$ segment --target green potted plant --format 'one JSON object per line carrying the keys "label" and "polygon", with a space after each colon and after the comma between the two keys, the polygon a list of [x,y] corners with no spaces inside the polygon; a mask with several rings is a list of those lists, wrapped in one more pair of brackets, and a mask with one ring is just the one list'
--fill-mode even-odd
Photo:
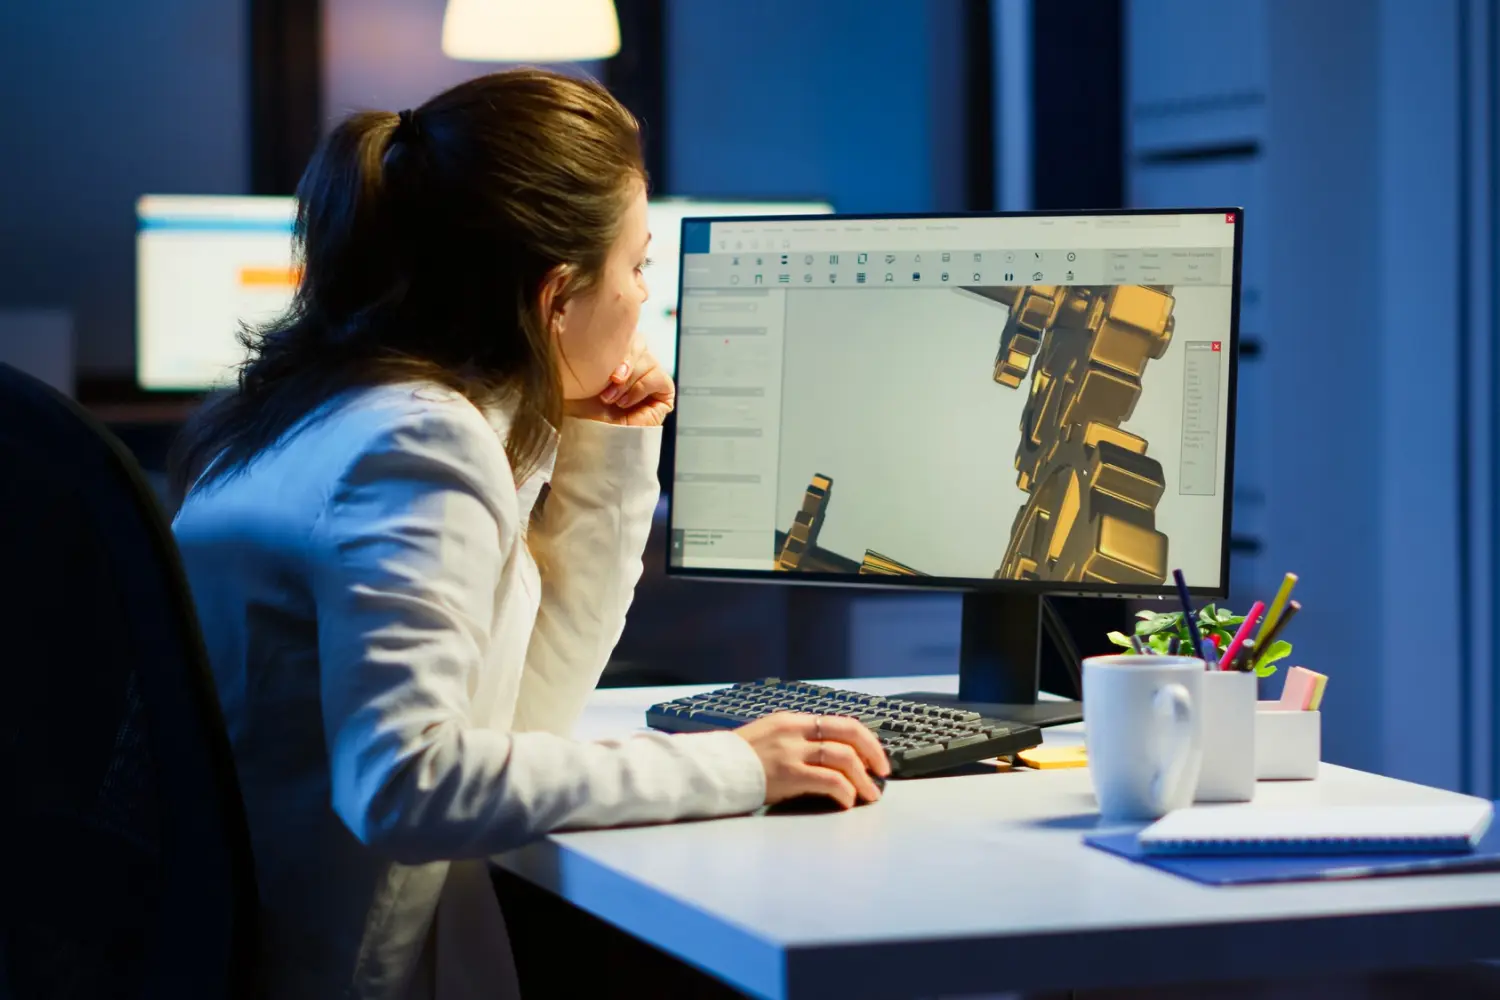
{"label": "green potted plant", "polygon": [[[1158,612],[1146,610],[1137,613],[1134,634],[1153,653],[1166,654],[1174,636],[1185,656],[1192,645],[1184,611]],[[1221,655],[1246,617],[1210,604],[1198,611],[1198,626],[1202,637],[1212,641]],[[1292,653],[1292,645],[1284,640],[1275,640],[1265,652],[1255,650],[1253,641],[1246,641],[1256,664],[1255,670],[1258,676],[1265,677],[1276,673],[1276,663]],[[1132,639],[1119,631],[1108,633],[1109,640],[1132,655],[1136,652]]]}

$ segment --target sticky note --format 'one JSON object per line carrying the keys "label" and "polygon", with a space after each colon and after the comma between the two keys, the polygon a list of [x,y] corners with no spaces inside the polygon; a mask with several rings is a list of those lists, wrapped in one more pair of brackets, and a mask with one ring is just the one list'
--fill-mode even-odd
{"label": "sticky note", "polygon": [[1318,711],[1320,707],[1327,681],[1327,676],[1318,674],[1315,679],[1313,692],[1308,704],[1308,711]]}
{"label": "sticky note", "polygon": [[1280,707],[1284,710],[1306,711],[1313,708],[1315,699],[1320,701],[1326,676],[1299,666],[1290,668],[1285,681],[1280,701]]}
{"label": "sticky note", "polygon": [[1022,764],[1035,769],[1077,768],[1087,766],[1086,749],[1083,744],[1070,746],[1066,745],[1048,746],[1044,744],[1020,752],[1017,757]]}

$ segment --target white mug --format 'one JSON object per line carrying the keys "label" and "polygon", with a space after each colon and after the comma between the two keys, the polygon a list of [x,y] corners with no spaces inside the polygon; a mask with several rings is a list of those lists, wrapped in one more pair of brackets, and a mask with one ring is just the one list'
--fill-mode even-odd
{"label": "white mug", "polygon": [[1194,657],[1154,655],[1114,655],[1086,658],[1083,665],[1083,700],[1088,766],[1102,817],[1109,821],[1155,819],[1192,803],[1202,762],[1201,710],[1205,662]]}

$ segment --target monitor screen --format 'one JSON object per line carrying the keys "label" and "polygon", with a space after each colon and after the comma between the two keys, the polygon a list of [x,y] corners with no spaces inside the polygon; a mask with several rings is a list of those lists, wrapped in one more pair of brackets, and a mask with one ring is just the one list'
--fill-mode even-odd
{"label": "monitor screen", "polygon": [[641,312],[639,327],[650,349],[669,372],[674,370],[675,363],[681,229],[683,220],[690,217],[825,215],[833,212],[832,205],[820,202],[732,201],[711,201],[683,198],[660,198],[649,203],[650,259],[645,275],[650,295]]}
{"label": "monitor screen", "polygon": [[288,197],[147,195],[137,201],[137,380],[143,389],[203,391],[232,383],[245,352],[237,337],[242,324],[255,325],[275,318],[289,306],[298,278],[292,243],[295,201]]}
{"label": "monitor screen", "polygon": [[947,586],[1008,585],[1059,593],[1163,594],[1178,567],[1197,593],[1226,590],[1241,217],[1237,209],[1139,213],[692,221],[685,226],[668,566],[673,573]]}

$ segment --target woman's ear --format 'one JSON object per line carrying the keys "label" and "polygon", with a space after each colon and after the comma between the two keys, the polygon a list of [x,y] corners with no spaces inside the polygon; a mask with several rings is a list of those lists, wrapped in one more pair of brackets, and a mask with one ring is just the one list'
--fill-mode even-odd
{"label": "woman's ear", "polygon": [[567,292],[573,269],[567,264],[559,264],[549,271],[542,282],[539,298],[539,314],[549,335],[555,336],[560,325],[564,321],[568,303]]}

